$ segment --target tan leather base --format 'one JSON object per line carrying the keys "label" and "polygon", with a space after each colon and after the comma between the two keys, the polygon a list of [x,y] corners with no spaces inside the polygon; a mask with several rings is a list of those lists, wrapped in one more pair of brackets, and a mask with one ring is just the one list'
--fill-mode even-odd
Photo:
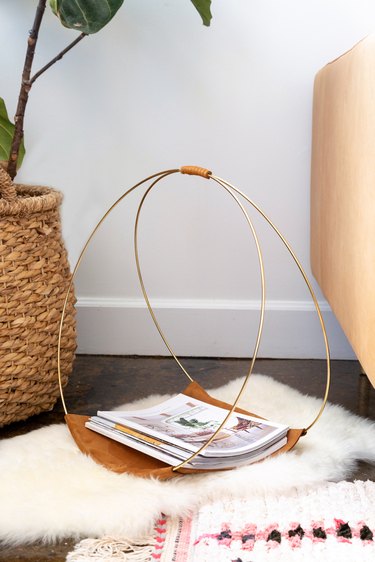
{"label": "tan leather base", "polygon": [[[156,477],[160,479],[168,479],[186,473],[210,472],[207,470],[180,469],[177,473],[172,467],[158,460],[90,430],[85,427],[85,422],[90,418],[81,415],[67,414],[65,418],[70,431],[80,450],[111,471],[118,473],[128,473],[143,477]],[[184,391],[186,395],[229,410],[231,405],[213,398],[196,382],[192,382]],[[287,444],[282,448],[272,455],[273,456],[289,450],[295,445],[303,433],[304,429],[289,429],[287,436]],[[236,411],[257,417],[261,417],[237,407]]]}

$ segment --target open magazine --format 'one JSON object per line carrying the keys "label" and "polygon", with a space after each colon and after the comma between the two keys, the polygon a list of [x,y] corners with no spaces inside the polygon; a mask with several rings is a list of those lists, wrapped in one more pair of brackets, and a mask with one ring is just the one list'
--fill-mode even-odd
{"label": "open magazine", "polygon": [[[201,448],[215,432],[228,413],[226,409],[215,406],[183,394],[178,395],[152,407],[140,410],[118,411],[100,411],[85,424],[87,428],[124,444],[170,465],[176,465],[186,460]],[[240,413],[233,412],[223,427],[210,445],[185,465],[186,468],[199,469],[220,469],[237,467],[260,460],[286,445],[288,428],[287,426]]]}

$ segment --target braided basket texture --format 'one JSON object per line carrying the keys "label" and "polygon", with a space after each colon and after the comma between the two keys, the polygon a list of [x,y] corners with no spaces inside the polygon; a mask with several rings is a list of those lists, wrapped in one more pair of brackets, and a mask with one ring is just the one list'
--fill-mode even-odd
{"label": "braided basket texture", "polygon": [[[25,419],[32,415],[51,409],[59,396],[57,369],[57,348],[60,317],[70,276],[68,260],[62,239],[59,207],[63,196],[51,188],[13,184],[9,176],[0,165],[0,385],[0,426]],[[67,307],[61,349],[61,365],[62,381],[65,386],[72,369],[76,345],[74,298],[73,293]]]}

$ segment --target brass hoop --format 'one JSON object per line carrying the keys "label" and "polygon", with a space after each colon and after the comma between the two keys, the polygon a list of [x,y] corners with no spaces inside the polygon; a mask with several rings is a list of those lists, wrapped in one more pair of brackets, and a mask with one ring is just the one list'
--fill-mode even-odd
{"label": "brass hoop", "polygon": [[[253,224],[247,212],[235,194],[229,187],[222,185],[223,188],[230,194],[242,211],[251,230],[256,247],[260,269],[261,287],[261,305],[259,322],[257,335],[250,365],[248,372],[243,382],[238,394],[226,416],[209,439],[195,452],[184,461],[178,464],[171,469],[177,471],[185,466],[195,458],[211,444],[224,426],[234,411],[244,392],[248,384],[257,357],[263,329],[265,308],[265,279],[263,259],[258,237]],[[173,357],[190,381],[194,381],[193,380],[179,361],[166,338],[157,320],[149,299],[145,286],[140,266],[138,247],[138,227],[140,214],[145,200],[155,185],[159,182],[161,177],[152,183],[143,196],[138,207],[134,230],[134,243],[135,257],[138,277],[146,304],[153,321],[158,331],[169,351]],[[212,173],[205,170],[210,175],[204,175],[201,173],[190,173],[190,175],[199,175],[210,179]],[[194,172],[201,169],[194,167]]]}
{"label": "brass hoop", "polygon": [[236,187],[217,176],[213,175],[209,170],[197,167],[185,166],[179,169],[172,169],[154,174],[136,184],[116,200],[104,214],[92,231],[80,254],[71,276],[62,310],[59,328],[57,359],[57,366],[60,394],[65,414],[68,414],[63,392],[61,370],[61,342],[66,308],[75,277],[82,260],[91,241],[98,229],[111,212],[123,199],[137,188],[149,181],[154,180],[145,193],[138,207],[134,231],[134,248],[138,276],[147,307],[154,323],[172,356],[190,381],[193,380],[177,358],[160,327],[153,310],[146,291],[140,267],[137,234],[140,213],[145,200],[153,187],[166,177],[179,172],[185,174],[201,176],[207,179],[211,179],[227,191],[235,201],[242,211],[251,230],[256,247],[260,269],[261,285],[261,306],[257,337],[249,370],[234,402],[226,417],[211,437],[200,449],[183,462],[173,467],[175,472],[192,460],[210,444],[215,438],[235,409],[245,390],[253,369],[259,348],[263,328],[265,305],[265,280],[263,260],[259,241],[253,224],[246,210],[238,198],[237,194],[246,200],[266,221],[273,229],[281,240],[296,264],[308,288],[318,315],[324,340],[326,356],[326,387],[322,404],[316,417],[304,430],[304,434],[316,423],[321,416],[327,402],[330,384],[330,356],[328,340],[324,322],[316,296],[305,272],[300,262],[288,242],[268,216],[248,197]]}
{"label": "brass hoop", "polygon": [[322,414],[327,402],[330,386],[331,377],[330,362],[330,353],[327,333],[319,304],[314,291],[305,271],[295,253],[288,242],[268,216],[263,212],[259,206],[254,203],[251,199],[237,188],[220,178],[212,175],[211,178],[221,185],[225,185],[233,190],[247,201],[266,221],[270,225],[284,245],[293,259],[298,268],[309,291],[313,301],[319,320],[323,336],[326,356],[326,386],[322,404],[317,415],[309,425],[305,429],[305,433],[318,421]]}
{"label": "brass hoop", "polygon": [[62,333],[67,305],[68,301],[78,269],[89,245],[94,236],[102,224],[112,211],[122,200],[139,187],[154,178],[167,176],[171,174],[179,172],[179,169],[172,169],[157,173],[150,176],[139,182],[129,189],[114,202],[104,214],[94,228],[85,243],[74,268],[67,289],[66,296],[64,301],[60,320],[58,340],[57,359],[57,365],[58,379],[60,395],[65,415],[69,414],[68,413],[64,397],[62,382],[61,367],[61,345]]}

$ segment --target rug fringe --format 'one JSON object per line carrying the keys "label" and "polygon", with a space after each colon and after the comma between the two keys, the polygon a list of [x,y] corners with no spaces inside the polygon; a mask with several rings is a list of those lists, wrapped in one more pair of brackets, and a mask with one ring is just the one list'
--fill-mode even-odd
{"label": "rug fringe", "polygon": [[136,540],[126,539],[128,538],[105,537],[98,539],[84,539],[74,547],[74,550],[67,555],[66,562],[107,562],[116,560],[130,562],[150,562],[152,559],[152,554],[154,550],[155,538],[151,536]]}

